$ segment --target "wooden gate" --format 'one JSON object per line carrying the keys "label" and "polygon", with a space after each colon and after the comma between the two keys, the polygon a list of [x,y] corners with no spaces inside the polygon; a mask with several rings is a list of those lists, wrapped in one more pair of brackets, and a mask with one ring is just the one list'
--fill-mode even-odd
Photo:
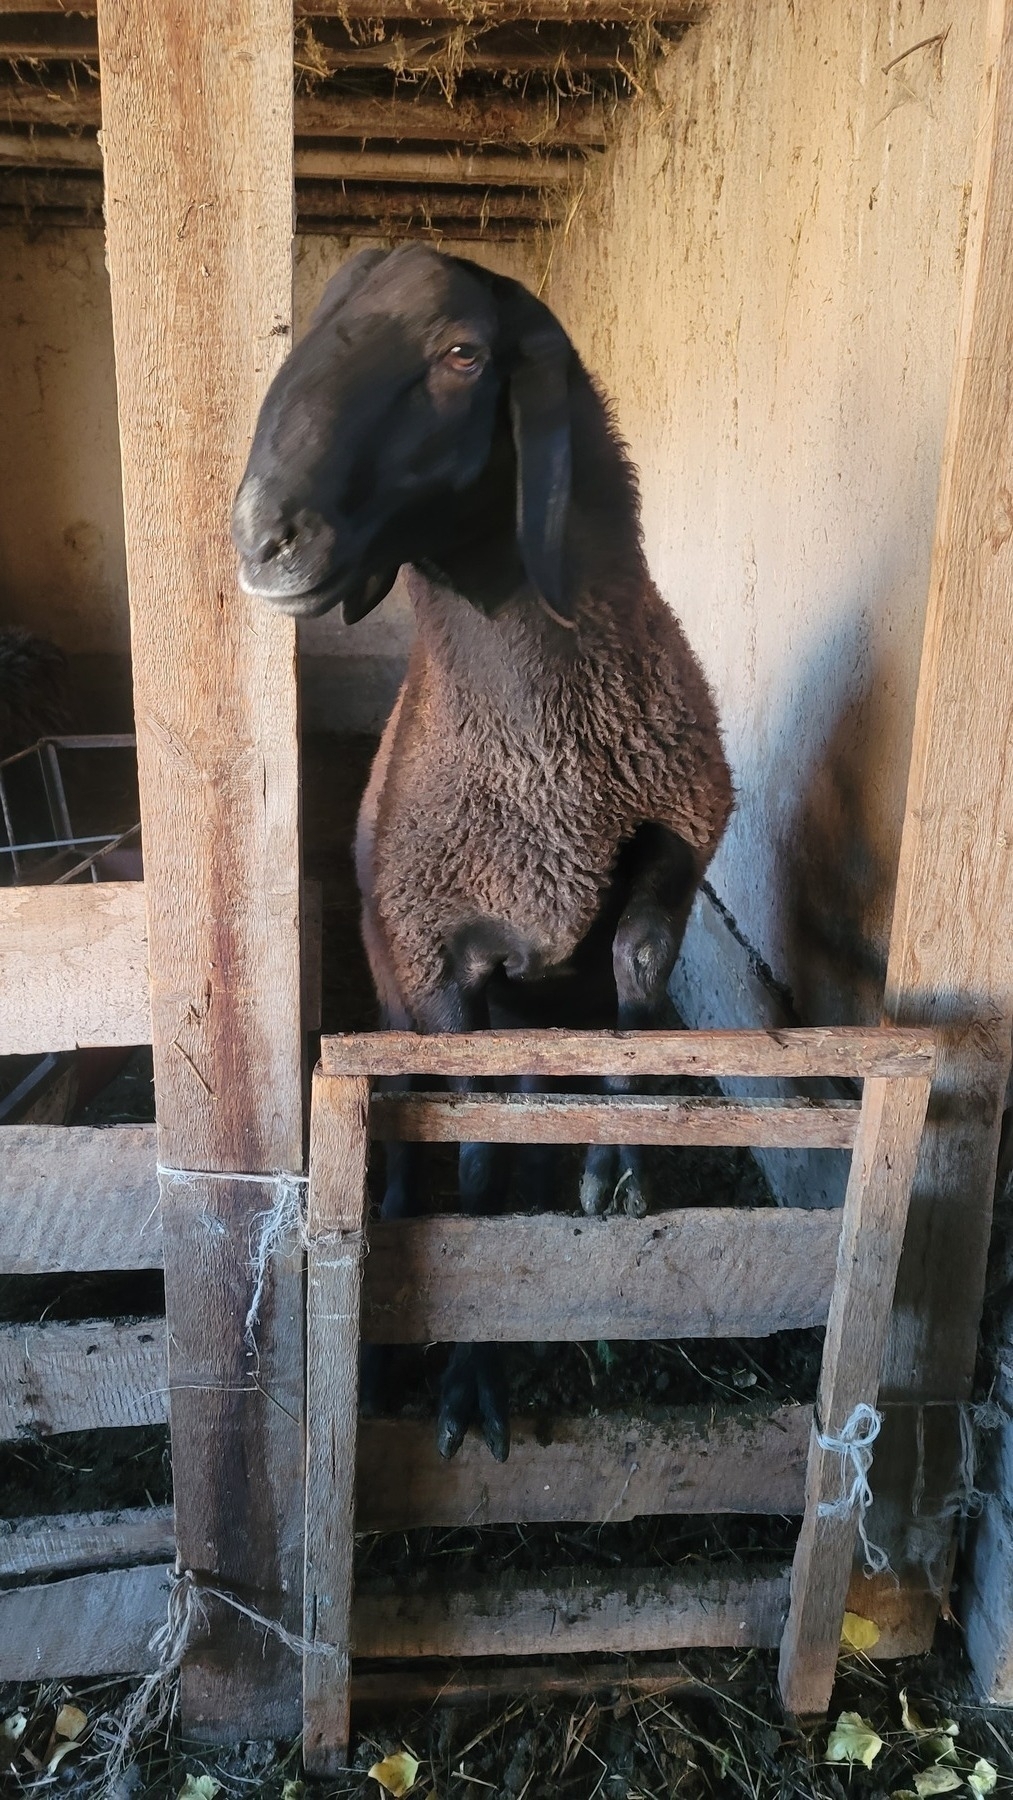
{"label": "wooden gate", "polygon": [[[921,1032],[798,1031],[783,1033],[496,1033],[425,1040],[406,1034],[326,1038],[314,1083],[308,1217],[306,1554],[304,1600],[304,1754],[309,1768],[326,1773],[343,1760],[349,1725],[351,1658],[470,1658],[781,1644],[781,1691],[788,1710],[806,1715],[829,1704],[859,1518],[853,1509],[828,1512],[852,1478],[838,1451],[824,1447],[807,1408],[799,1421],[737,1406],[701,1430],[676,1411],[661,1425],[634,1419],[559,1421],[551,1441],[523,1426],[510,1462],[498,1467],[482,1446],[441,1467],[426,1428],[358,1422],[358,1341],[397,1343],[756,1336],[827,1324],[816,1414],[823,1435],[841,1436],[856,1407],[875,1400],[933,1060],[931,1037]],[[426,1218],[365,1226],[368,1140],[745,1145],[851,1150],[851,1174],[843,1211],[685,1208],[638,1220],[573,1217]],[[619,1582],[554,1575],[459,1591],[441,1585],[411,1596],[352,1593],[354,1527],[571,1520],[706,1510],[802,1513],[794,1565],[743,1578],[624,1571]],[[637,1076],[864,1077],[862,1105],[732,1099],[481,1093],[370,1094],[375,1076],[585,1077],[621,1073]]]}

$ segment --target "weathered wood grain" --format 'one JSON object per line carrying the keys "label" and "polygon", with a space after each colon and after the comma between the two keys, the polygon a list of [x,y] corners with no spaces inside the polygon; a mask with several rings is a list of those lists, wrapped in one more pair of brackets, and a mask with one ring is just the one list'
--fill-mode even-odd
{"label": "weathered wood grain", "polygon": [[9,1681],[143,1674],[152,1670],[157,1661],[149,1641],[156,1626],[165,1623],[171,1573],[167,1567],[147,1566],[78,1576],[0,1592],[0,1680]]}
{"label": "weathered wood grain", "polygon": [[[182,1565],[298,1633],[301,1618],[302,1498],[305,1321],[301,1255],[295,1234],[281,1240],[273,1256],[252,1342],[245,1341],[245,1322],[255,1286],[251,1257],[259,1216],[271,1208],[276,1190],[262,1183],[185,1178],[163,1180],[162,1206],[169,1345],[169,1379],[177,1542]],[[254,1716],[270,1736],[298,1731],[299,1675],[297,1659],[229,1609],[208,1601],[213,1635],[197,1644],[182,1673],[190,1730],[206,1738],[248,1733]],[[271,1668],[271,1692],[260,1691]]]}
{"label": "weathered wood grain", "polygon": [[609,1075],[747,1077],[783,1079],[917,1075],[932,1072],[935,1044],[930,1031],[871,1028],[835,1027],[778,1031],[736,1031],[603,1033],[554,1030],[493,1032],[431,1036],[397,1032],[324,1036],[321,1043],[321,1068],[326,1075],[361,1074],[384,1076],[527,1075],[573,1077]]}
{"label": "weathered wood grain", "polygon": [[630,1519],[648,1515],[723,1513],[801,1513],[812,1409],[801,1405],[747,1406],[721,1409],[674,1409],[654,1418],[611,1416],[512,1421],[510,1458],[504,1465],[493,1463],[484,1444],[470,1436],[449,1464],[438,1457],[431,1421],[364,1420],[359,1426],[356,1524],[359,1531],[410,1529],[416,1527]]}
{"label": "weathered wood grain", "polygon": [[[859,1403],[875,1406],[910,1195],[929,1094],[928,1077],[892,1082],[876,1079],[867,1082],[847,1192],[835,1281],[824,1346],[816,1416],[824,1436],[839,1437]],[[804,1716],[825,1713],[830,1702],[858,1524],[855,1509],[821,1517],[821,1507],[834,1504],[850,1487],[855,1470],[838,1452],[822,1448],[814,1428],[809,1458],[803,1521],[792,1567],[790,1609],[780,1652],[780,1689],[787,1711]]]}
{"label": "weathered wood grain", "polygon": [[147,1563],[171,1564],[175,1557],[175,1537],[172,1507],[147,1507],[111,1512],[57,1514],[0,1521],[0,1580],[11,1581],[34,1576],[64,1576],[73,1571],[94,1571],[122,1564],[130,1566]]}
{"label": "weathered wood grain", "polygon": [[24,1432],[53,1433],[165,1423],[168,1412],[165,1319],[150,1318],[132,1321],[89,1321],[78,1323],[11,1324],[0,1325],[0,1441],[9,1440]]}
{"label": "weathered wood grain", "polygon": [[416,1595],[392,1588],[358,1590],[353,1611],[353,1648],[355,1656],[414,1657],[519,1656],[553,1653],[586,1654],[751,1646],[772,1647],[779,1643],[787,1602],[788,1572],[759,1564],[751,1573],[728,1575],[688,1568],[669,1578],[657,1571],[627,1570],[619,1579],[575,1577],[573,1570],[549,1571],[541,1579],[502,1573],[493,1584],[468,1588],[432,1587]]}
{"label": "weathered wood grain", "polygon": [[[984,17],[984,65],[953,380],[944,445],[906,811],[901,843],[884,1006],[891,1021],[932,1026],[940,1036],[938,1074],[916,1180],[884,1373],[884,1390],[895,1397],[966,1400],[971,1394],[990,1231],[999,1132],[1009,1071],[1013,1001],[1013,835],[1008,828],[1013,798],[1013,570],[1009,471],[1013,461],[1013,27],[1011,0],[989,0]],[[965,1623],[981,1686],[999,1699],[1013,1699],[1013,1684],[998,1671],[1013,1664],[1013,1628],[996,1636],[995,1582],[1013,1589],[1009,1564],[982,1575],[985,1601],[972,1600]],[[899,1564],[905,1553],[910,1468],[878,1515]],[[953,1521],[944,1517],[934,1547],[920,1531],[918,1547],[945,1565]]]}
{"label": "weathered wood grain", "polygon": [[[232,1177],[168,1184],[162,1189],[177,1537],[182,1563],[298,1630],[301,1551],[302,1286],[298,1258],[273,1259],[258,1332],[259,1362],[245,1350],[242,1328],[251,1293],[249,1230],[273,1192],[241,1176],[300,1170],[303,1148],[298,730],[294,624],[240,594],[229,517],[262,395],[291,342],[292,130],[292,10],[281,0],[100,0],[98,11],[108,261],[112,299],[147,912],[159,1159],[165,1165]],[[188,1658],[182,1677],[183,1720],[192,1736],[283,1735],[298,1720],[297,1660],[233,1612],[211,1607],[212,1632]]]}
{"label": "weathered wood grain", "polygon": [[616,1096],[406,1094],[376,1097],[371,1108],[370,1132],[376,1139],[434,1142],[455,1141],[741,1146],[762,1145],[796,1148],[852,1148],[858,1117],[857,1104],[745,1102],[728,1099]]}
{"label": "weathered wood grain", "polygon": [[83,1127],[19,1125],[4,1128],[0,1149],[0,1270],[9,1275],[160,1268],[163,1262],[154,1126]]}
{"label": "weathered wood grain", "polygon": [[0,1013],[0,1054],[30,1054],[69,1050],[85,1046],[126,1046],[151,1042],[144,886],[135,882],[0,889],[0,990],[5,998]]}
{"label": "weathered wood grain", "polygon": [[562,1215],[486,1218],[443,1217],[374,1224],[363,1279],[362,1336],[370,1342],[627,1340],[665,1337],[760,1336],[824,1323],[829,1306],[840,1225],[840,1213],[742,1209],[684,1209],[637,1220],[576,1218]]}
{"label": "weathered wood grain", "polygon": [[311,1124],[311,1159],[307,1227],[306,1501],[303,1635],[315,1651],[305,1653],[303,1664],[303,1761],[313,1774],[330,1775],[346,1761],[350,1726],[351,1622],[355,1518],[360,1289],[367,1198],[366,1181],[370,1084],[367,1078],[350,1077],[321,1097],[319,1079],[315,1080]]}

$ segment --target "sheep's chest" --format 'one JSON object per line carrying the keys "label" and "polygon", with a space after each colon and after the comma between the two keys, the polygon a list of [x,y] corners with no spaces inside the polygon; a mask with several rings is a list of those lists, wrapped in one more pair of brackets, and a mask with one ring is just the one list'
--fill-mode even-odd
{"label": "sheep's chest", "polygon": [[396,788],[381,808],[377,839],[379,886],[388,899],[391,923],[417,939],[421,931],[445,944],[463,924],[487,917],[504,923],[529,946],[533,961],[548,970],[566,961],[594,921],[622,839],[634,830],[642,813],[635,794],[616,778],[614,761],[585,729],[578,734],[571,719],[553,719],[543,727],[505,717],[494,708],[471,707],[450,734],[422,733],[402,763]]}

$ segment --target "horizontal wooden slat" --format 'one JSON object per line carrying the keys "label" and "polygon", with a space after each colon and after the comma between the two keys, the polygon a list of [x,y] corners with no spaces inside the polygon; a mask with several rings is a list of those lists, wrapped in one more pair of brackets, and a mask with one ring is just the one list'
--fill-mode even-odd
{"label": "horizontal wooden slat", "polygon": [[0,992],[4,997],[0,1013],[0,1054],[30,1054],[92,1046],[129,1046],[151,1042],[144,886],[139,882],[0,888]]}
{"label": "horizontal wooden slat", "polygon": [[51,1433],[165,1423],[168,1413],[165,1319],[151,1318],[127,1322],[99,1321],[0,1325],[0,1442],[25,1432]]}
{"label": "horizontal wooden slat", "polygon": [[[590,1654],[625,1654],[627,1640],[636,1630],[635,1609],[644,1608],[644,1637],[658,1635],[663,1649],[746,1643],[747,1637],[724,1638],[724,1629],[740,1628],[772,1647],[777,1643],[787,1599],[787,1574],[758,1572],[759,1580],[683,1577],[662,1587],[655,1574],[621,1594],[600,1584],[580,1590],[579,1603],[589,1614],[564,1635],[571,1600],[552,1617],[551,1577],[540,1588],[497,1581],[495,1589],[466,1596],[446,1595],[448,1622],[443,1626],[444,1597],[365,1595],[352,1615],[359,1655],[422,1654],[414,1646],[425,1643],[427,1656],[483,1655],[472,1647],[480,1631],[499,1655],[547,1654],[578,1652],[578,1637],[594,1636],[596,1603],[603,1603],[599,1634]],[[0,1681],[148,1673],[156,1663],[149,1637],[166,1618],[169,1569],[149,1566],[72,1577],[0,1593]],[[909,1655],[922,1639],[924,1620],[918,1615],[919,1633],[908,1616],[916,1602],[924,1609],[925,1596],[904,1594],[891,1581],[868,1583],[859,1575],[848,1604],[862,1615],[884,1619],[883,1635],[873,1653],[878,1659]],[[589,1685],[662,1688],[673,1672],[634,1664],[627,1674],[563,1662],[549,1670],[516,1668],[502,1672],[506,1692]],[[365,1672],[353,1681],[353,1699],[371,1703],[388,1691],[385,1676]],[[481,1690],[485,1674],[480,1665],[455,1677],[469,1692]],[[486,1601],[488,1607],[473,1636],[468,1630],[469,1609]],[[518,1600],[526,1609],[510,1624]],[[297,1711],[290,1730],[299,1729]]]}
{"label": "horizontal wooden slat", "polygon": [[96,1570],[123,1564],[172,1563],[176,1554],[172,1507],[148,1507],[118,1511],[55,1515],[0,1521],[0,1580],[16,1580],[38,1575],[55,1576],[77,1570]]}
{"label": "horizontal wooden slat", "polygon": [[653,1420],[612,1416],[555,1418],[547,1428],[545,1421],[514,1420],[508,1462],[493,1464],[483,1442],[470,1436],[450,1463],[438,1456],[432,1422],[362,1420],[359,1429],[357,1465],[357,1530],[370,1531],[522,1522],[619,1521],[649,1515],[721,1513],[797,1514],[802,1508],[812,1408],[800,1405],[769,1407],[747,1405],[722,1410],[676,1409]]}
{"label": "horizontal wooden slat", "polygon": [[421,1593],[357,1591],[352,1620],[353,1654],[362,1657],[446,1657],[615,1653],[684,1649],[690,1647],[772,1647],[778,1644],[787,1606],[787,1573],[765,1566],[753,1574],[718,1575],[687,1569],[668,1577],[656,1571],[624,1571],[621,1580],[575,1578],[572,1570],[551,1571],[539,1579],[503,1574],[487,1586],[455,1590],[444,1585]]}
{"label": "horizontal wooden slat", "polygon": [[[572,160],[569,155],[512,154],[502,151],[461,152],[451,149],[422,152],[407,150],[358,150],[304,145],[295,152],[295,176],[320,181],[370,183],[427,183],[466,186],[520,186],[532,188],[565,185],[582,165],[579,156]],[[71,135],[0,132],[0,167],[102,171],[102,153],[95,134]]]}
{"label": "horizontal wooden slat", "polygon": [[161,1225],[158,1207],[155,1126],[107,1127],[9,1126],[0,1135],[0,1272],[23,1275],[71,1271],[137,1270],[162,1267]]}
{"label": "horizontal wooden slat", "polygon": [[149,1643],[154,1629],[165,1623],[171,1574],[169,1567],[147,1566],[77,1576],[0,1593],[0,1681],[144,1674],[155,1668],[157,1657]]}
{"label": "horizontal wooden slat", "polygon": [[834,1027],[782,1031],[732,1031],[599,1033],[553,1030],[492,1032],[430,1036],[401,1032],[329,1035],[321,1040],[321,1067],[325,1075],[512,1076],[592,1077],[606,1075],[747,1077],[784,1079],[918,1075],[932,1072],[935,1044],[930,1031],[894,1029]]}
{"label": "horizontal wooden slat", "polygon": [[[472,20],[489,23],[517,20],[580,22],[621,22],[632,24],[646,19],[665,24],[691,23],[703,17],[710,0],[613,0],[472,0],[470,5],[458,0],[384,0],[381,10],[383,18],[391,20],[444,20],[455,23]],[[378,15],[378,0],[309,0],[295,0],[295,15],[352,20],[374,20]],[[75,0],[72,8],[67,0],[35,0],[27,7],[23,0],[0,0],[0,17],[68,14],[95,15],[97,0]]]}
{"label": "horizontal wooden slat", "polygon": [[613,1096],[409,1094],[375,1097],[370,1110],[371,1134],[379,1140],[434,1142],[463,1142],[747,1146],[851,1149],[860,1109],[854,1104],[747,1102],[727,1099]]}
{"label": "horizontal wooden slat", "polygon": [[[606,142],[606,111],[597,99],[539,99],[497,93],[478,98],[458,95],[452,107],[440,96],[345,95],[324,93],[295,95],[294,112],[296,136],[352,140],[445,142],[569,148],[601,148]],[[96,131],[101,125],[101,99],[97,80],[84,84],[23,79],[0,84],[0,121],[12,125],[38,125]]]}
{"label": "horizontal wooden slat", "polygon": [[561,1215],[488,1218],[443,1217],[378,1223],[372,1227],[362,1291],[362,1335],[368,1342],[395,1343],[442,1341],[577,1341],[730,1336],[756,1337],[825,1323],[833,1283],[841,1212],[735,1208],[671,1211],[642,1220],[577,1218]]}

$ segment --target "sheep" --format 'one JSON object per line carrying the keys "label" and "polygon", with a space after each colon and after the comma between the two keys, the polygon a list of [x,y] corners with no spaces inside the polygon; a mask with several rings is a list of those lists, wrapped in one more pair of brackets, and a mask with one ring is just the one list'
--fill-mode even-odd
{"label": "sheep", "polygon": [[[406,676],[380,744],[361,810],[356,847],[365,944],[384,1020],[388,1027],[447,1033],[504,1022],[642,1027],[657,1021],[695,892],[727,824],[734,798],[713,695],[680,624],[653,587],[643,553],[637,480],[607,405],[552,312],[518,283],[419,244],[355,256],[331,282],[304,338],[275,377],[263,404],[232,520],[243,590],[300,618],[340,607],[346,624],[359,620],[387,595],[402,565],[418,628]],[[479,1344],[455,1348],[441,1388],[438,1447],[450,1456],[477,1419],[494,1456],[506,1457],[510,1426],[495,1348]],[[600,1214],[619,1190],[630,1213],[647,1208],[639,1154],[592,1147],[580,1186],[583,1209]],[[502,1204],[504,1157],[486,1145],[464,1145],[460,1157],[461,1206],[476,1213]],[[416,1205],[408,1147],[390,1154],[384,1216],[410,1213]]]}

